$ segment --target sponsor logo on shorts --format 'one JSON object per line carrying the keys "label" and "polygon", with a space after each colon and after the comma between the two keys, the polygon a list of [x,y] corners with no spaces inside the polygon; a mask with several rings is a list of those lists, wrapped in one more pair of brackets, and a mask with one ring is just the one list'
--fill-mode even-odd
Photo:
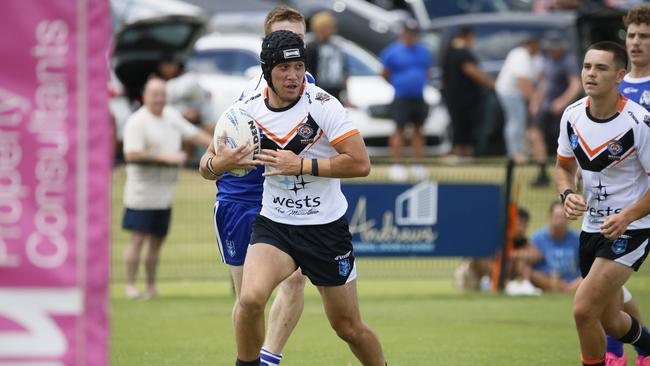
{"label": "sponsor logo on shorts", "polygon": [[570,141],[572,149],[576,149],[577,148],[579,143],[577,133],[576,135],[575,133],[570,136]]}
{"label": "sponsor logo on shorts", "polygon": [[613,241],[611,247],[612,252],[617,255],[624,253],[626,251],[627,247],[628,240],[625,238],[620,238]]}
{"label": "sponsor logo on shorts", "polygon": [[234,241],[230,240],[226,240],[225,242],[226,244],[226,248],[227,252],[230,257],[234,257],[236,254],[236,250]]}
{"label": "sponsor logo on shorts", "polygon": [[339,271],[339,275],[343,276],[344,277],[349,275],[351,268],[350,260],[348,259],[344,259],[338,262]]}

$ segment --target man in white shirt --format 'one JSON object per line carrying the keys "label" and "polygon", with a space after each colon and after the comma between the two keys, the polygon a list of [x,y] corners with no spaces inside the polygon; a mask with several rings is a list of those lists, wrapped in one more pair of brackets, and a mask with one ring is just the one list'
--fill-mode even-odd
{"label": "man in white shirt", "polygon": [[528,103],[533,95],[533,86],[539,77],[543,68],[543,60],[540,54],[541,45],[538,38],[531,36],[526,42],[510,51],[507,56],[496,81],[495,89],[501,103],[505,118],[504,135],[508,157],[518,163],[526,161],[526,132],[528,116]]}
{"label": "man in white shirt", "polygon": [[143,106],[139,109],[127,120],[124,130],[124,152],[127,176],[124,191],[124,201],[125,211],[123,221],[123,229],[133,232],[124,252],[127,272],[127,296],[132,299],[142,296],[136,286],[136,277],[140,260],[140,252],[146,240],[149,245],[145,260],[146,281],[147,285],[145,297],[157,296],[156,281],[156,273],[161,247],[168,230],[171,214],[171,206],[179,169],[186,162],[186,154],[180,149],[183,139],[190,140],[198,146],[207,147],[211,141],[211,137],[188,122],[175,110],[166,106],[166,87],[163,79],[153,78],[146,83],[143,95]]}

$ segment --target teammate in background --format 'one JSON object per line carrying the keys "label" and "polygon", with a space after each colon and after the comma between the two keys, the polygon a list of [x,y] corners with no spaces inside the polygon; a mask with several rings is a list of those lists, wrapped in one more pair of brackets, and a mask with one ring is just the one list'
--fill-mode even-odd
{"label": "teammate in background", "polygon": [[[619,85],[619,90],[622,95],[640,104],[650,112],[650,6],[644,5],[630,10],[624,18],[624,23],[627,28],[626,47],[627,53],[631,66],[630,71]],[[607,366],[618,366],[627,364],[627,357],[624,352],[623,343],[609,336],[607,342]],[[624,288],[624,311],[631,315],[641,322],[640,311],[630,292]],[[650,358],[640,347],[635,347],[637,354],[636,366],[650,365]]]}
{"label": "teammate in background", "polygon": [[142,296],[136,286],[136,280],[142,248],[147,241],[148,247],[145,259],[146,286],[145,299],[157,296],[156,275],[161,247],[167,234],[171,216],[171,206],[179,169],[186,160],[187,156],[181,149],[181,143],[184,139],[204,148],[211,143],[211,137],[188,122],[175,110],[166,106],[166,87],[163,79],[153,78],[146,83],[143,95],[143,106],[130,116],[124,127],[124,156],[127,163],[126,171],[127,177],[124,190],[124,207],[123,228],[131,232],[131,237],[124,251],[125,264],[127,273],[127,297],[134,299]]}
{"label": "teammate in background", "polygon": [[[233,308],[233,323],[239,299],[244,261],[250,241],[253,221],[261,209],[263,182],[263,167],[256,170],[241,178],[232,176],[224,172],[236,168],[255,168],[252,162],[242,159],[252,151],[253,147],[242,146],[234,150],[222,144],[217,152],[211,143],[200,163],[200,173],[205,179],[217,180],[216,185],[218,189],[214,211],[214,220],[218,246],[222,261],[230,266],[237,300]],[[305,280],[300,270],[296,270],[291,276],[282,283],[273,302],[269,315],[268,330],[261,353],[261,365],[279,365],[283,357],[282,350],[301,315],[304,304],[304,290]],[[279,30],[288,30],[304,38],[306,25],[303,15],[294,9],[284,6],[280,6],[271,10],[265,18],[264,29],[266,34]],[[242,94],[241,100],[254,93],[260,94],[267,85],[262,74],[252,79]],[[313,77],[306,75],[307,82],[314,83]]]}
{"label": "teammate in background", "polygon": [[[636,345],[646,352],[650,351],[650,333],[639,324],[638,320],[622,311],[622,287],[633,272],[638,270],[648,254],[650,233],[650,197],[648,177],[650,169],[650,127],[642,122],[647,112],[643,107],[619,94],[617,88],[626,73],[627,55],[623,48],[614,42],[599,42],[589,47],[585,55],[581,75],[583,87],[587,96],[566,108],[560,123],[555,180],[556,187],[561,197],[568,218],[576,219],[584,215],[580,240],[580,268],[584,279],[576,291],[573,312],[580,344],[583,365],[605,365],[606,342],[605,335],[609,334],[623,342]],[[579,164],[584,185],[584,195],[576,193],[575,175]]]}
{"label": "teammate in background", "polygon": [[264,91],[244,99],[244,108],[258,123],[262,131],[261,142],[263,149],[256,159],[263,162],[266,167],[262,209],[253,225],[253,232],[244,267],[239,303],[234,315],[237,345],[237,366],[260,365],[259,350],[264,340],[264,309],[273,289],[299,267],[320,292],[326,314],[337,335],[347,342],[353,353],[364,366],[386,365],[377,335],[361,319],[356,290],[356,269],[350,233],[345,215],[347,203],[340,189],[340,178],[368,176],[370,164],[363,140],[340,103],[317,86],[305,82],[305,51],[302,39],[294,33],[287,31],[276,31],[266,36],[262,43],[261,59],[263,74],[268,86]]}

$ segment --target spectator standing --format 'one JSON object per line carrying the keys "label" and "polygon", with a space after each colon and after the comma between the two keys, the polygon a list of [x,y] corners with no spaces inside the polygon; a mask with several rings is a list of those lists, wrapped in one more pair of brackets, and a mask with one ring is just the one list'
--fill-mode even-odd
{"label": "spectator standing", "polygon": [[532,36],[521,45],[514,48],[509,52],[497,78],[495,88],[503,109],[505,118],[504,135],[508,157],[518,163],[526,162],[526,138],[525,134],[528,120],[528,103],[533,95],[533,84],[537,81],[543,66],[543,61],[540,55],[540,42],[537,37]]}
{"label": "spectator standing", "polygon": [[546,169],[548,155],[547,142],[552,142],[550,151],[555,151],[558,133],[558,123],[565,108],[577,99],[582,92],[579,77],[579,68],[576,61],[576,55],[567,52],[568,45],[562,34],[554,32],[546,35],[542,42],[542,46],[545,52],[543,73],[529,107],[532,123],[528,131],[533,158],[540,168],[538,174],[532,185],[536,187],[548,186],[550,182]]}
{"label": "spectator standing", "polygon": [[[184,63],[178,60],[171,55],[167,55],[159,62],[156,74],[166,81],[167,105],[174,108],[180,112],[185,119],[210,135],[213,134],[216,119],[211,102],[211,96],[209,92],[201,86],[197,75],[192,72],[186,71]],[[197,156],[194,145],[184,141],[183,146],[183,150],[188,154],[188,162],[197,163]]]}
{"label": "spectator standing", "polygon": [[166,88],[164,80],[153,78],[146,83],[143,95],[143,105],[126,122],[124,132],[124,156],[127,164],[126,171],[127,176],[124,191],[124,207],[123,228],[132,232],[124,253],[127,275],[127,296],[132,299],[142,296],[136,286],[136,277],[139,265],[141,249],[146,241],[148,248],[144,262],[146,275],[146,288],[145,297],[157,296],[156,275],[161,247],[167,234],[171,216],[171,206],[179,169],[186,161],[186,155],[181,149],[182,139],[190,140],[198,146],[206,147],[212,141],[211,137],[188,122],[175,110],[166,106]]}
{"label": "spectator standing", "polygon": [[306,46],[306,58],[305,62],[308,71],[314,76],[317,81],[319,86],[331,95],[340,100],[343,92],[346,90],[346,86],[349,69],[347,60],[345,54],[334,38],[337,28],[336,19],[330,12],[325,11],[315,14],[310,21],[311,30],[316,38]]}
{"label": "spectator standing", "polygon": [[[252,224],[262,208],[263,175],[264,167],[259,167],[243,177],[230,176],[226,171],[236,168],[255,168],[251,161],[242,158],[252,151],[253,147],[241,146],[237,149],[231,149],[222,143],[216,152],[212,143],[200,161],[200,173],[205,179],[216,180],[217,194],[213,216],[218,246],[222,261],[229,265],[234,286],[236,299],[233,309],[233,323],[241,288],[244,262],[251,239]],[[267,332],[262,349],[260,350],[261,366],[276,366],[281,363],[283,356],[282,351],[303,312],[305,277],[299,268],[280,285],[269,312]],[[305,33],[305,20],[303,15],[295,9],[284,6],[279,6],[272,9],[267,15],[264,22],[264,30],[266,35],[278,30],[287,30],[296,34],[303,40]],[[240,98],[240,102],[261,96],[268,85],[262,74],[257,77],[252,78]],[[309,83],[314,83],[314,78],[307,72],[304,79]]]}
{"label": "spectator standing", "polygon": [[495,84],[495,80],[480,70],[476,56],[470,51],[475,39],[474,31],[468,27],[463,27],[451,42],[442,64],[442,89],[445,103],[450,115],[452,126],[453,145],[451,154],[460,157],[472,157],[475,152],[475,132],[482,118],[481,112],[483,107],[484,88],[493,89]]}
{"label": "spectator standing", "polygon": [[410,142],[413,152],[414,164],[411,168],[411,173],[415,179],[424,179],[428,178],[428,172],[423,165],[424,151],[426,140],[421,130],[430,109],[424,99],[424,89],[430,76],[430,69],[432,65],[432,56],[428,49],[418,41],[419,33],[419,28],[415,20],[410,19],[404,23],[403,29],[398,40],[382,51],[380,57],[384,67],[382,75],[395,89],[394,100],[392,110],[396,128],[389,141],[392,165],[389,171],[389,176],[392,180],[403,181],[408,178],[408,172],[402,164],[402,152],[404,144],[406,127],[411,124],[413,131]]}

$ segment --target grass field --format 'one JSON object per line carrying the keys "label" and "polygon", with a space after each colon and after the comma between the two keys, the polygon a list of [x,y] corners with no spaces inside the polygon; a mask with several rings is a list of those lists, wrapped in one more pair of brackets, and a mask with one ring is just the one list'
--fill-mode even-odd
{"label": "grass field", "polygon": [[[538,297],[513,297],[485,293],[459,294],[453,288],[453,272],[459,258],[431,259],[362,259],[358,261],[360,299],[363,317],[379,333],[390,366],[457,365],[541,365],[564,366],[579,365],[578,343],[571,314],[572,296],[548,294]],[[172,229],[162,254],[160,297],[149,301],[131,301],[124,297],[124,270],[120,256],[128,236],[120,229],[124,170],[115,169],[113,197],[111,328],[111,366],[205,365],[226,366],[234,364],[234,337],[230,317],[233,299],[226,267],[218,262],[211,219],[215,185],[203,180],[192,170],[183,170],[175,198]],[[338,339],[328,325],[316,290],[308,284],[304,314],[285,350],[284,366],[338,366],[359,365],[342,341]],[[532,217],[529,233],[545,224],[548,205],[557,196],[552,188],[531,190],[526,183],[534,176],[534,167],[523,167],[516,170],[515,184],[518,202],[531,211]],[[464,167],[431,165],[432,178],[439,181],[503,182],[504,164],[489,164]],[[632,278],[628,285],[643,312],[650,315],[650,267],[646,264],[646,268]],[[371,180],[380,181],[386,178],[386,168],[374,166]]]}
{"label": "grass field", "polygon": [[[571,315],[571,296],[548,294],[538,297],[515,297],[487,294],[457,294],[448,281],[413,280],[407,281],[389,281],[364,280],[358,282],[363,317],[380,336],[390,366],[418,366],[431,365],[460,366],[477,365],[482,366],[579,365],[578,343]],[[234,337],[230,320],[233,297],[227,281],[185,283],[163,283],[161,287],[162,297],[147,301],[130,301],[123,296],[123,285],[113,285],[111,353],[111,366],[208,365],[234,365]],[[312,286],[308,284],[304,313],[285,349],[284,366],[359,365],[342,341],[338,339],[327,323],[318,295]],[[647,281],[632,278],[629,287],[645,313],[650,315],[650,286]]]}

